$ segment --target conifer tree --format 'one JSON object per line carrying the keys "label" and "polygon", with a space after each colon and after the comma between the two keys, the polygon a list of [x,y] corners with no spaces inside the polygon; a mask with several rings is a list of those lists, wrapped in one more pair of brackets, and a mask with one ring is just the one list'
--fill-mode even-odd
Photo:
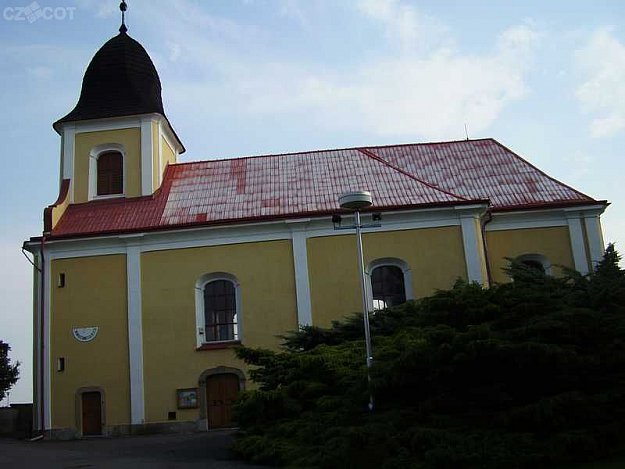
{"label": "conifer tree", "polygon": [[17,382],[19,374],[19,362],[12,365],[8,356],[10,348],[9,344],[0,341],[0,400],[4,399],[5,396],[9,389]]}

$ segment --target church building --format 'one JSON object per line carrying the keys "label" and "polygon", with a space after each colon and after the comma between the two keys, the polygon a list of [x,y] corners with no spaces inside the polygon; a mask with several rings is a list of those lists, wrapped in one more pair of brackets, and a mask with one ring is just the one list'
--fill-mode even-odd
{"label": "church building", "polygon": [[350,191],[370,191],[374,204],[362,212],[363,223],[374,225],[363,230],[364,259],[370,311],[429,295],[437,289],[449,289],[458,278],[485,285],[509,281],[502,269],[512,257],[557,276],[563,266],[587,274],[604,253],[600,216],[608,205],[555,180],[494,139],[361,147],[180,163],[184,128],[177,134],[163,109],[160,78],[146,50],[121,25],[120,32],[98,50],[85,71],[79,100],[73,110],[52,125],[60,137],[61,156],[58,200],[44,210],[43,233],[23,243],[34,256],[34,387],[36,428],[55,438],[165,431],[202,430],[232,426],[231,404],[241,390],[253,388],[245,365],[235,357],[233,348],[239,345],[277,349],[280,335],[304,325],[324,326],[362,309],[355,231],[334,229],[341,219],[342,227],[353,224],[354,215],[340,208],[338,198]]}

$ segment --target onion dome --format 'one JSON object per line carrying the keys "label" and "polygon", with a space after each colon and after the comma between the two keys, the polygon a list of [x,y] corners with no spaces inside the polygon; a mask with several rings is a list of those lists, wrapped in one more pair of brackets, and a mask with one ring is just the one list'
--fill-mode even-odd
{"label": "onion dome", "polygon": [[158,113],[165,117],[161,95],[161,83],[155,67],[144,47],[126,33],[126,28],[122,27],[119,34],[112,38],[101,47],[92,59],[84,75],[80,97],[76,106],[71,112],[54,123],[54,128],[59,132],[59,124],[76,121],[126,116],[150,113]]}

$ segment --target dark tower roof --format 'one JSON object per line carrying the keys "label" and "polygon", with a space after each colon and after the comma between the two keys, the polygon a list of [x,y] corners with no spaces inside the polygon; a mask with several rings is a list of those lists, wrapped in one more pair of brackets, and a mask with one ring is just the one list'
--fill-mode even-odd
{"label": "dark tower roof", "polygon": [[84,75],[80,97],[75,107],[71,112],[54,123],[54,127],[58,132],[60,124],[67,122],[151,113],[157,113],[165,116],[161,95],[161,83],[155,67],[148,54],[141,44],[129,36],[122,27],[120,33],[105,43],[93,57]]}

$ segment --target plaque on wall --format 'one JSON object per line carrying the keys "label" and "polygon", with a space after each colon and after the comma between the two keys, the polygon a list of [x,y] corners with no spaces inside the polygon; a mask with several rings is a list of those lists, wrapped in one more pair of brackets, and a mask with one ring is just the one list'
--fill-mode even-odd
{"label": "plaque on wall", "polygon": [[98,332],[98,327],[75,327],[71,330],[75,339],[81,342],[88,342],[94,339]]}
{"label": "plaque on wall", "polygon": [[183,389],[177,389],[177,407],[180,409],[190,409],[199,407],[198,392],[197,388],[187,388]]}

